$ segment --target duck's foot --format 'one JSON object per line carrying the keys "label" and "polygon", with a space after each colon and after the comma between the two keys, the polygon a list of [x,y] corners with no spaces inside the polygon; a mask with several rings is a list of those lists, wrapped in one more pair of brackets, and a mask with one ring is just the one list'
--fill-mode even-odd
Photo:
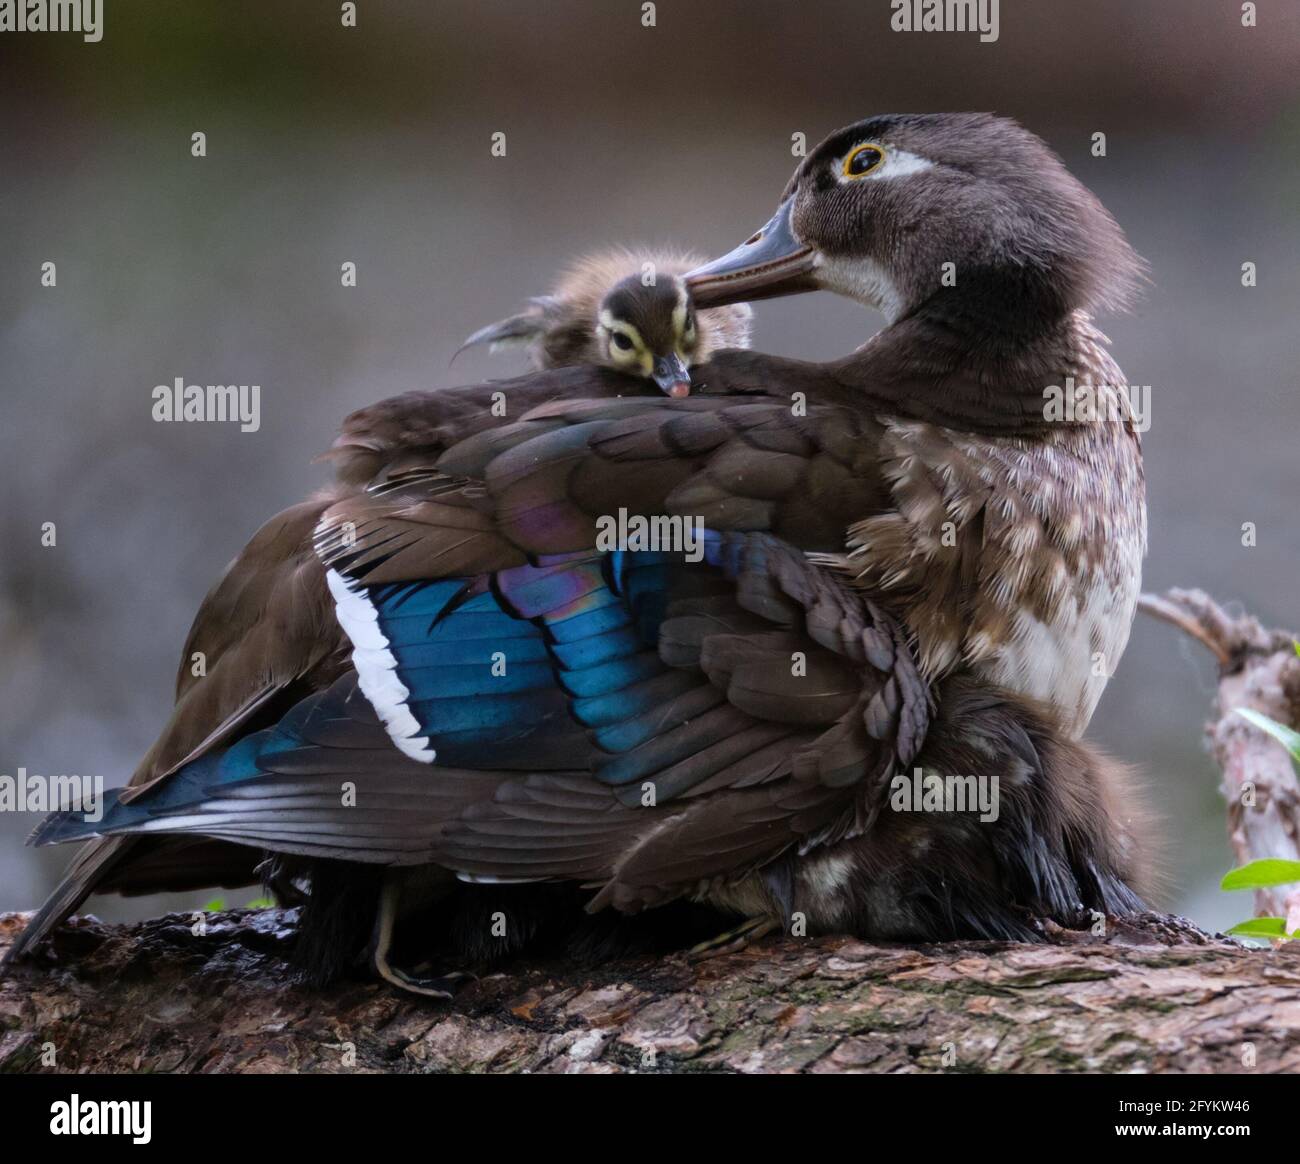
{"label": "duck's foot", "polygon": [[403,991],[441,1000],[453,999],[456,988],[462,981],[473,976],[462,972],[452,972],[442,975],[421,975],[414,972],[408,972],[390,963],[386,959],[374,958],[372,964],[377,974],[386,981]]}
{"label": "duck's foot", "polygon": [[756,941],[780,928],[780,923],[766,914],[750,918],[738,926],[691,948],[686,954],[691,961],[702,961],[742,950],[752,942]]}
{"label": "duck's foot", "polygon": [[259,864],[255,870],[261,880],[263,887],[275,900],[278,906],[289,908],[305,905],[308,895],[298,883],[293,874],[289,872],[277,857],[268,857]]}
{"label": "duck's foot", "polygon": [[407,970],[393,964],[389,958],[401,889],[397,881],[389,879],[381,891],[379,908],[371,945],[371,965],[378,976],[403,991],[441,1000],[451,1000],[458,983],[471,976],[461,972],[451,972],[440,975],[430,975],[423,972],[429,968],[426,963]]}

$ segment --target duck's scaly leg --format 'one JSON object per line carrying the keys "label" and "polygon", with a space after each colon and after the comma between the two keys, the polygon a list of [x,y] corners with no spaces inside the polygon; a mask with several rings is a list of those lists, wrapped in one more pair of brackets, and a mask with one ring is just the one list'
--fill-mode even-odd
{"label": "duck's scaly leg", "polygon": [[447,1001],[452,998],[456,984],[470,975],[458,971],[439,976],[426,976],[406,971],[392,963],[389,957],[401,894],[401,881],[391,876],[386,879],[382,889],[371,947],[371,963],[376,973],[384,980],[404,991]]}
{"label": "duck's scaly leg", "polygon": [[737,952],[746,948],[749,944],[762,938],[781,928],[779,921],[768,915],[761,915],[748,919],[736,927],[691,948],[686,954],[691,961],[703,961],[729,953]]}

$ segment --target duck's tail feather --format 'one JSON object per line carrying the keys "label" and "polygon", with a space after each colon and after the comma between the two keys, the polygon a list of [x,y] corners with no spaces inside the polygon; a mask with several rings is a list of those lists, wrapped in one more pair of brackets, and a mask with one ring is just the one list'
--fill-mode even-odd
{"label": "duck's tail feather", "polygon": [[[0,972],[27,953],[56,926],[77,909],[106,877],[126,858],[136,842],[132,837],[107,837],[85,846],[78,852],[61,881],[0,961]],[[41,824],[43,828],[62,814],[57,814]]]}

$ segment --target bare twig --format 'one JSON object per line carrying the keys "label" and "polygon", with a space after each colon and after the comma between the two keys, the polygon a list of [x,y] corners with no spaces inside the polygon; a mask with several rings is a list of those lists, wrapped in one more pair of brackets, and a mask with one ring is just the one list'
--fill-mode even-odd
{"label": "bare twig", "polygon": [[1174,625],[1199,641],[1214,653],[1221,668],[1229,666],[1232,660],[1232,656],[1221,638],[1212,632],[1202,621],[1191,614],[1180,604],[1160,595],[1143,594],[1139,597],[1138,609],[1147,614]]}
{"label": "bare twig", "polygon": [[[1211,719],[1206,726],[1207,744],[1223,773],[1223,792],[1227,803],[1229,836],[1238,864],[1265,858],[1300,859],[1300,785],[1288,753],[1279,743],[1235,712],[1250,707],[1285,725],[1295,727],[1300,720],[1300,661],[1294,649],[1295,634],[1281,630],[1264,628],[1253,616],[1233,616],[1202,591],[1173,589],[1162,595],[1142,595],[1138,609],[1182,629],[1212,651],[1219,665],[1219,685]],[[1257,890],[1255,911],[1262,916],[1286,916],[1289,907],[1283,889]]]}

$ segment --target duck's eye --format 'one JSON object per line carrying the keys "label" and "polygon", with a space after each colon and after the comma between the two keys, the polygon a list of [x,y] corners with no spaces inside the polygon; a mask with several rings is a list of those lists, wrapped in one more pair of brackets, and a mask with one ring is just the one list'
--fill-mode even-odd
{"label": "duck's eye", "polygon": [[878,168],[884,160],[884,152],[878,147],[871,145],[862,145],[857,147],[845,157],[842,172],[846,178],[860,178]]}
{"label": "duck's eye", "polygon": [[633,342],[628,335],[620,331],[617,331],[612,334],[612,342],[617,348],[627,351],[632,350],[634,346]]}

